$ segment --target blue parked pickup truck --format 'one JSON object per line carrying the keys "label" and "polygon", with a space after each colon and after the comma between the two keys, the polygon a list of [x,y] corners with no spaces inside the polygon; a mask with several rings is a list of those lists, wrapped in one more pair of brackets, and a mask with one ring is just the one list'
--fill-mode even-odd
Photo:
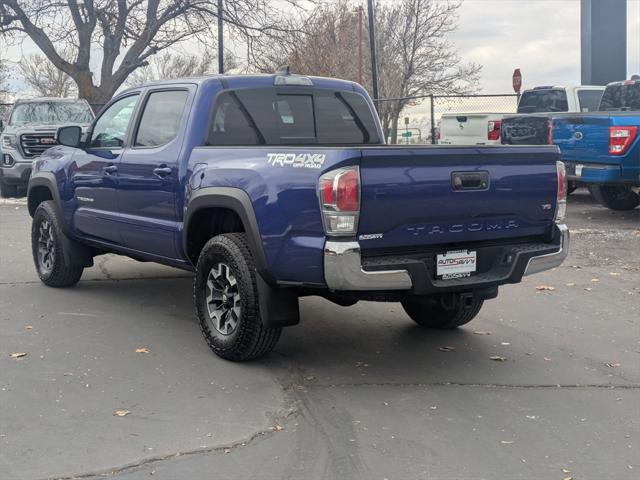
{"label": "blue parked pickup truck", "polygon": [[560,149],[561,159],[566,166],[569,185],[586,184],[596,199],[606,207],[617,210],[630,210],[640,205],[640,142],[639,138],[640,120],[640,78],[607,84],[598,108],[598,112],[544,115],[527,115],[506,118],[503,122],[502,143],[514,145],[556,144]]}
{"label": "blue parked pickup truck", "polygon": [[33,218],[32,247],[37,274],[46,285],[59,288],[74,285],[96,255],[112,252],[193,271],[195,307],[206,342],[218,356],[236,361],[259,357],[274,348],[283,327],[299,323],[298,297],[316,294],[345,307],[361,300],[401,302],[408,315],[422,327],[454,328],[472,320],[485,300],[496,297],[500,285],[518,282],[526,275],[558,266],[568,254],[569,234],[563,222],[566,192],[565,172],[556,147],[386,147],[372,101],[362,87],[350,81],[292,75],[284,71],[270,76],[216,76],[156,83],[122,92],[103,109],[85,136],[75,125],[58,129],[57,144],[38,159],[28,187],[28,209]]}
{"label": "blue parked pickup truck", "polygon": [[569,180],[577,181],[587,184],[593,196],[603,205],[613,210],[631,210],[640,205],[640,142],[639,138],[640,118],[640,79],[612,83],[607,86],[601,100],[598,113],[564,116],[554,118],[552,128],[553,143],[560,148],[562,159],[566,165]]}

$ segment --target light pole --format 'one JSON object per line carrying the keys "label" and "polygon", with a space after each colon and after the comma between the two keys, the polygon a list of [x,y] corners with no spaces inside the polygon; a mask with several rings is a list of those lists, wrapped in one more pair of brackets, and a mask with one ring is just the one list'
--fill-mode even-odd
{"label": "light pole", "polygon": [[367,0],[368,10],[369,33],[371,57],[372,91],[373,89],[374,103],[378,110],[378,86],[377,69],[376,54],[375,31],[375,22],[373,0]]}
{"label": "light pole", "polygon": [[224,74],[224,50],[223,27],[223,0],[218,0],[217,4],[217,8],[218,40],[218,70],[219,74]]}
{"label": "light pole", "polygon": [[363,55],[362,48],[363,26],[363,9],[360,5],[358,8],[358,82],[361,86],[363,82]]}

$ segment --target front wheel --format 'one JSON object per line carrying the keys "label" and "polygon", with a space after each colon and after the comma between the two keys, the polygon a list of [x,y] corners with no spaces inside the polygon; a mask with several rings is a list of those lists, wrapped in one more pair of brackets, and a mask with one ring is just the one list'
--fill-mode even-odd
{"label": "front wheel", "polygon": [[17,185],[6,184],[5,182],[0,180],[0,196],[3,198],[17,197],[18,195],[18,190]]}
{"label": "front wheel", "polygon": [[40,203],[35,212],[33,218],[31,236],[33,258],[39,278],[46,285],[52,287],[68,287],[76,284],[81,278],[84,268],[80,265],[75,265],[68,262],[72,252],[64,252],[65,247],[71,245],[72,240],[65,237],[60,220],[52,200]]}
{"label": "front wheel", "polygon": [[194,285],[194,296],[196,311],[204,337],[213,352],[225,359],[233,361],[245,361],[263,356],[274,348],[281,334],[281,328],[265,328],[260,317],[255,267],[245,233],[230,233],[217,236],[208,241],[201,252],[197,264]]}
{"label": "front wheel", "polygon": [[470,303],[464,302],[457,302],[453,305],[443,305],[442,302],[435,300],[431,302],[423,299],[406,299],[401,303],[404,309],[411,319],[421,326],[428,328],[441,329],[454,329],[471,321],[479,312],[483,304],[483,300],[479,299],[473,298]]}
{"label": "front wheel", "polygon": [[640,195],[633,191],[632,187],[620,186],[594,185],[590,185],[589,190],[596,200],[604,206],[613,210],[623,211],[632,210],[640,204]]}

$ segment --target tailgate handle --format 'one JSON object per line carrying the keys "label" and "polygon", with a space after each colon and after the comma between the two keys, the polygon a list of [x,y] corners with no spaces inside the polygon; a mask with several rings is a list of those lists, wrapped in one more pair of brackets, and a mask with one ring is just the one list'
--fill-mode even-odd
{"label": "tailgate handle", "polygon": [[489,172],[485,171],[481,171],[479,172],[452,172],[452,186],[455,191],[480,190],[487,190],[489,187]]}

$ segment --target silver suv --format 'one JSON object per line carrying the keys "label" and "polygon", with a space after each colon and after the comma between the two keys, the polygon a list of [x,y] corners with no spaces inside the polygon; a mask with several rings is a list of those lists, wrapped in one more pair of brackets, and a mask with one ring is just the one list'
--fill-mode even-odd
{"label": "silver suv", "polygon": [[0,123],[0,195],[5,198],[18,196],[19,192],[27,185],[30,175],[33,161],[47,149],[56,144],[56,131],[58,127],[73,124],[79,125],[84,129],[90,125],[94,117],[90,105],[82,99],[44,98],[17,100],[14,104],[5,129]]}

